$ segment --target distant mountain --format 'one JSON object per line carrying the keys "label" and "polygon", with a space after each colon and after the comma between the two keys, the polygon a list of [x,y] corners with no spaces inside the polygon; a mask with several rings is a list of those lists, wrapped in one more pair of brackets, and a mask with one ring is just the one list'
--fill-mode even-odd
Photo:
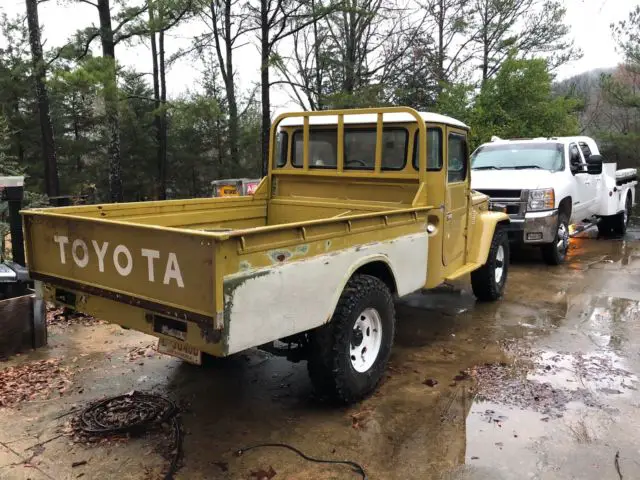
{"label": "distant mountain", "polygon": [[607,75],[615,72],[617,68],[598,68],[596,69],[590,70],[556,82],[554,84],[554,93],[561,95],[572,93],[572,92],[579,95],[593,92],[595,90],[600,91],[600,83],[602,75]]}

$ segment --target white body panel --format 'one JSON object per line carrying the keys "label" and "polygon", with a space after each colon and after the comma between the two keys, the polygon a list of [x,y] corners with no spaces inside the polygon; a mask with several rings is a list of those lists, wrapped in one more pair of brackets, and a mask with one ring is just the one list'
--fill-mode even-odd
{"label": "white body panel", "polygon": [[[252,272],[245,281],[241,280],[245,273],[225,277],[225,316],[229,319],[227,349],[229,354],[312,329],[328,322],[332,316],[346,282],[359,267],[374,261],[383,261],[389,266],[395,278],[397,289],[400,296],[410,293],[424,286],[427,274],[428,248],[428,236],[426,232],[402,237],[390,241],[346,249],[338,252]],[[231,290],[226,287],[239,281],[239,285]]]}
{"label": "white body panel", "polygon": [[[631,194],[632,206],[636,203],[636,195],[635,188],[637,180],[624,181],[625,178],[633,178],[636,174],[636,169],[628,169],[616,170],[616,163],[603,164],[603,195],[599,195],[598,215],[605,216],[615,215],[625,208],[627,196]],[[619,181],[622,185],[616,185]]]}

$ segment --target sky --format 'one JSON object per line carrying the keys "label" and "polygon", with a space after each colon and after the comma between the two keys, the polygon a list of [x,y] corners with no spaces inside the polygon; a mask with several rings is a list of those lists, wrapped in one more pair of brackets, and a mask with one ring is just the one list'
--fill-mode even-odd
{"label": "sky", "polygon": [[[610,24],[625,19],[630,11],[639,4],[640,0],[563,0],[567,10],[566,21],[570,28],[570,35],[584,54],[581,59],[563,66],[557,72],[559,80],[595,68],[616,66],[621,59],[611,35]],[[39,10],[40,23],[44,26],[42,37],[46,47],[64,45],[75,31],[98,21],[96,9],[89,5],[69,1],[51,0],[40,5]],[[193,60],[186,59],[175,64],[167,74],[168,93],[171,98],[198,88],[199,68]],[[235,53],[238,70],[238,79],[241,90],[249,90],[259,82],[259,54],[255,38]],[[122,45],[116,46],[116,57],[121,64],[135,66],[137,71],[151,72],[151,58],[149,46],[140,44],[132,48]],[[192,23],[172,30],[166,43],[168,56],[177,49],[188,47],[193,36],[204,31],[201,24]],[[287,109],[299,109],[292,104],[290,92],[283,88],[272,92],[272,102],[276,114]],[[0,0],[0,5],[9,16],[24,15],[25,8],[23,0]],[[95,42],[95,51],[99,52],[99,43]]]}

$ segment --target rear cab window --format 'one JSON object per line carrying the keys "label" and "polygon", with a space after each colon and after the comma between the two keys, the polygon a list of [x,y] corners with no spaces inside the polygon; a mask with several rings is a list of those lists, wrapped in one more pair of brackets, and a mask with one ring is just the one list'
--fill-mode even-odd
{"label": "rear cab window", "polygon": [[[375,164],[376,138],[376,128],[345,128],[344,135],[344,170],[374,170]],[[309,168],[337,168],[337,129],[313,129],[309,131]],[[403,127],[384,127],[382,142],[382,170],[402,170],[406,166],[408,145],[408,130]],[[292,166],[299,168],[303,166],[303,130],[298,130],[293,134],[292,145]]]}

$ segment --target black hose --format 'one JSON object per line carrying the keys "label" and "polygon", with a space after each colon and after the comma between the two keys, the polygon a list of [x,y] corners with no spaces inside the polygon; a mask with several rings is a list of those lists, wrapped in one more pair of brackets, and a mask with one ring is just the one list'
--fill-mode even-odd
{"label": "black hose", "polygon": [[304,459],[310,462],[328,464],[338,464],[350,466],[356,474],[360,474],[363,480],[368,480],[365,470],[362,466],[355,462],[347,460],[329,460],[313,458],[307,455],[298,449],[290,445],[283,443],[262,443],[237,450],[235,455],[239,456],[248,451],[259,448],[268,447],[284,448],[292,451]]}
{"label": "black hose", "polygon": [[172,432],[172,455],[168,471],[164,476],[164,480],[172,480],[177,470],[182,451],[182,433],[180,424],[177,417],[178,410],[173,402],[163,396],[134,391],[127,394],[111,397],[94,402],[80,412],[77,418],[80,431],[86,435],[93,436],[106,436],[125,433],[137,434],[167,422],[171,422]]}

